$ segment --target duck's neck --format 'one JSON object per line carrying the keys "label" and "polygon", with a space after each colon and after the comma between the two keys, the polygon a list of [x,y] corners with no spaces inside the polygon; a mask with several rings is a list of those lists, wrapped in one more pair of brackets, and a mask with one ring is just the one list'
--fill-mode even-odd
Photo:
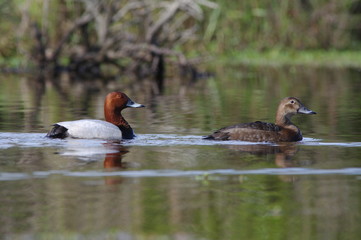
{"label": "duck's neck", "polygon": [[286,114],[278,112],[276,117],[276,121],[275,124],[284,128],[290,129],[296,133],[300,133],[300,131],[298,127],[291,122],[291,120],[290,120],[293,115],[291,114]]}
{"label": "duck's neck", "polygon": [[293,125],[295,125],[291,122],[290,118],[293,116],[289,116],[286,114],[278,113],[276,117],[276,123],[275,121],[276,125],[282,126]]}
{"label": "duck's neck", "polygon": [[134,138],[134,134],[133,130],[129,124],[120,113],[120,110],[115,109],[112,111],[105,111],[105,120],[115,125],[121,130],[123,139],[130,139]]}
{"label": "duck's neck", "polygon": [[292,135],[292,141],[298,141],[302,140],[302,134],[299,128],[291,122],[290,117],[291,119],[292,115],[283,114],[279,114],[279,112],[276,117],[276,122],[275,124],[281,127],[287,131],[290,138]]}

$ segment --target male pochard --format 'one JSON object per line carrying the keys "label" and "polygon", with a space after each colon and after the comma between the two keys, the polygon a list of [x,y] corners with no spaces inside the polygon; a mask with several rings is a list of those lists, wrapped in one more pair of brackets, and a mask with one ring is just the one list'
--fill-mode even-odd
{"label": "male pochard", "polygon": [[214,140],[236,140],[256,142],[293,142],[302,140],[302,134],[299,128],[291,122],[291,117],[297,114],[315,114],[317,113],[307,109],[296,97],[288,97],[281,100],[277,111],[275,124],[258,121],[249,123],[243,123],[223,128],[218,130],[212,134],[205,137],[205,139]]}
{"label": "male pochard", "polygon": [[126,120],[121,116],[121,111],[127,107],[136,108],[145,107],[143,105],[133,102],[127,95],[121,92],[111,92],[105,97],[104,109],[105,121],[92,119],[87,119],[72,121],[59,122],[53,125],[54,127],[50,130],[46,136],[52,138],[64,138],[68,137],[77,138],[87,138],[110,139],[131,139],[135,137],[133,130]]}

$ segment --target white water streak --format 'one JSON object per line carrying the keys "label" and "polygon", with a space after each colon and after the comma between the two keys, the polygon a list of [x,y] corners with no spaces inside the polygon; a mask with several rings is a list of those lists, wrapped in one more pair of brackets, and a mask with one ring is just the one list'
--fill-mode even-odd
{"label": "white water streak", "polygon": [[244,170],[226,169],[204,170],[191,170],[187,171],[177,170],[145,170],[123,171],[102,172],[98,171],[86,171],[82,172],[76,171],[73,172],[69,171],[38,171],[31,173],[14,173],[4,172],[0,173],[0,181],[9,181],[30,179],[37,178],[46,178],[55,175],[61,175],[69,177],[73,177],[84,178],[84,177],[91,178],[106,177],[115,176],[127,178],[138,178],[161,177],[188,177],[207,178],[215,176],[263,175],[361,175],[361,168],[326,169],[295,168],[263,168],[265,169]]}

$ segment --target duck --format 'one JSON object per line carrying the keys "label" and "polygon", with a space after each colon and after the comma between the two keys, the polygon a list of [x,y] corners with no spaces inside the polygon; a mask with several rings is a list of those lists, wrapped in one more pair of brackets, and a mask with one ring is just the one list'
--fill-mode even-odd
{"label": "duck", "polygon": [[111,139],[115,140],[126,139],[133,139],[135,135],[133,130],[129,124],[124,118],[121,113],[122,110],[126,108],[140,108],[145,107],[144,105],[134,102],[123,92],[111,92],[105,97],[104,108],[105,121],[94,119],[86,119],[71,121],[65,121],[52,124],[53,128],[47,133],[46,137],[51,138],[58,138],[62,139],[67,138],[96,139]]}
{"label": "duck", "polygon": [[311,115],[317,113],[305,107],[297,97],[286,97],[280,101],[277,111],[275,123],[271,123],[258,121],[247,123],[242,123],[222,128],[216,131],[213,134],[203,137],[207,140],[235,140],[255,142],[294,142],[301,141],[303,138],[302,134],[299,128],[290,121],[292,117],[297,114],[304,114]]}

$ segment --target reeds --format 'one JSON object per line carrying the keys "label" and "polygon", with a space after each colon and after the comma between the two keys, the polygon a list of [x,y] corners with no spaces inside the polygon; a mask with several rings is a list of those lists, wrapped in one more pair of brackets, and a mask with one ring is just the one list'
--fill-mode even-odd
{"label": "reeds", "polygon": [[[261,0],[243,1],[219,0],[217,2],[221,9],[221,13],[217,19],[211,18],[212,22],[208,23],[206,38],[217,44],[218,52],[246,49],[249,48],[261,50],[276,48],[286,48],[299,50],[310,49],[351,49],[360,46],[361,34],[361,7],[357,7],[356,3],[361,1],[353,0],[321,0],[317,1],[303,0],[294,1],[284,0]],[[209,29],[214,29],[211,38],[209,35]],[[217,25],[216,29],[213,25]]]}

